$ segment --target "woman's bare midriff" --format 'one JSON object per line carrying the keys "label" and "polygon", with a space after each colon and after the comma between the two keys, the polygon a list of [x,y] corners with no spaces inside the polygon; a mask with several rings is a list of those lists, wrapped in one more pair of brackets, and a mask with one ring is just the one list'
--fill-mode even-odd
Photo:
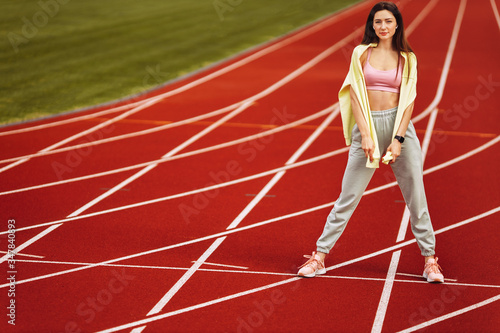
{"label": "woman's bare midriff", "polygon": [[371,111],[381,111],[391,109],[398,106],[399,102],[399,94],[397,93],[382,91],[368,90],[368,98],[370,105]]}

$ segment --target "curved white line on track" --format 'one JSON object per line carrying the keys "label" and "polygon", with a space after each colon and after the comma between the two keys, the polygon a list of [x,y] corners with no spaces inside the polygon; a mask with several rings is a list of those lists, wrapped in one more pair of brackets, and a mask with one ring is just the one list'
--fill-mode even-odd
{"label": "curved white line on track", "polygon": [[[56,148],[96,131],[110,125],[131,115],[138,112],[151,105],[153,103],[146,103],[142,105],[126,112],[120,115],[106,121],[91,128],[80,132],[76,134],[58,142],[40,151],[41,152],[49,151]],[[26,158],[17,161],[9,165],[0,168],[0,173],[26,162],[30,160],[30,158]]]}
{"label": "curved white line on track", "polygon": [[[314,22],[308,26],[300,28],[274,40],[269,42],[270,44],[262,49],[227,66],[178,88],[140,101],[107,110],[101,111],[93,115],[89,115],[71,118],[77,121],[89,119],[125,109],[130,107],[144,104],[153,101],[158,101],[172,96],[188,90],[245,65],[277,50],[319,31],[351,14],[351,12],[356,11],[366,6],[365,2],[361,2],[340,10],[336,15],[321,19],[317,22]],[[0,136],[15,134],[52,127],[72,122],[70,118],[61,121],[8,131],[0,132]],[[243,51],[246,52],[253,52],[251,51]]]}
{"label": "curved white line on track", "polygon": [[[133,322],[111,328],[97,332],[98,333],[109,333],[132,328],[184,313],[196,310],[251,294],[277,287],[278,286],[294,282],[303,278],[294,277],[289,279],[267,285],[231,295],[203,303],[174,311],[169,312]],[[387,248],[379,251],[326,268],[329,271],[358,262],[400,249],[416,242],[416,240],[414,239]],[[496,212],[500,211],[500,207],[498,207],[492,211],[479,215],[458,223],[449,227],[457,228],[464,225],[478,220],[483,217],[488,216]],[[437,233],[435,234],[442,233],[441,229],[435,232]]]}
{"label": "curved white line on track", "polygon": [[20,159],[31,158],[51,155],[72,150],[80,149],[88,147],[93,147],[98,145],[131,138],[158,132],[168,129],[196,122],[202,120],[220,115],[231,111],[242,105],[244,102],[239,102],[234,104],[208,113],[186,119],[140,131],[119,135],[112,137],[66,147],[48,151],[44,151],[35,153],[1,160],[0,163],[6,163],[16,161]]}
{"label": "curved white line on track", "polygon": [[[233,266],[239,269],[220,269],[200,268],[199,271],[207,272],[220,273],[245,274],[275,276],[283,276],[296,277],[297,273],[287,273],[263,271],[250,271],[245,267]],[[158,270],[187,271],[189,267],[158,266],[123,264],[102,264],[101,267],[132,268],[148,270]],[[25,259],[16,259],[16,262],[50,265],[85,266],[91,266],[95,263],[56,261]],[[458,283],[457,280],[445,278],[446,285],[453,285],[471,287],[476,287],[496,289],[500,289],[500,285],[494,285],[467,283]],[[348,276],[322,275],[319,275],[315,278],[340,279],[370,280],[379,281],[385,281],[385,278],[372,278]],[[429,284],[421,275],[411,274],[397,273],[397,275],[403,275],[416,278],[419,280],[395,279],[394,282]],[[222,265],[225,267],[233,267],[230,265]],[[205,264],[211,264],[206,262],[205,262]]]}
{"label": "curved white line on track", "polygon": [[[130,109],[144,103],[145,102],[137,102],[107,110],[94,113],[94,114],[76,117],[74,118],[62,120],[46,124],[38,125],[19,129],[0,132],[0,137],[5,136],[33,131],[63,125],[84,120],[90,119],[117,112],[125,110]],[[17,124],[13,124],[14,127]]]}
{"label": "curved white line on track", "polygon": [[467,307],[442,316],[412,327],[398,332],[399,333],[407,333],[414,332],[418,330],[424,329],[432,325],[443,321],[463,314],[468,312],[479,308],[500,300],[500,295],[497,295],[481,302],[475,304]]}
{"label": "curved white line on track", "polygon": [[491,4],[494,15],[498,26],[500,31],[500,17],[497,5],[496,6],[495,0],[490,0],[490,4]]}
{"label": "curved white line on track", "polygon": [[388,306],[392,290],[393,284],[395,280],[397,269],[398,264],[400,259],[401,250],[396,250],[398,251],[393,252],[387,275],[385,279],[381,279],[385,281],[378,307],[376,313],[375,319],[372,328],[371,332],[381,332],[386,313],[386,310]]}

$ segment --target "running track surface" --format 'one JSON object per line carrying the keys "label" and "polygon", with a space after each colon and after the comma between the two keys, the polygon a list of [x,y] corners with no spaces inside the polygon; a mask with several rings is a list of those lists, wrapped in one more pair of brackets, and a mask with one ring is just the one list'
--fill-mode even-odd
{"label": "running track surface", "polygon": [[[500,96],[498,0],[446,0],[404,1],[400,3],[410,41],[419,59],[418,95],[413,120],[423,148],[425,181],[430,213],[437,236],[437,254],[447,279],[444,285],[427,284],[420,276],[424,264],[408,225],[404,202],[388,166],[380,166],[343,235],[327,260],[328,274],[314,279],[297,279],[294,274],[312,251],[339,190],[347,156],[337,104],[337,93],[347,71],[351,50],[360,42],[362,26],[374,1],[362,2],[264,46],[141,97],[113,105],[41,121],[2,128],[0,160],[1,251],[8,251],[8,219],[15,220],[16,267],[9,267],[4,254],[1,267],[4,277],[15,275],[15,297],[7,280],[3,280],[1,332],[257,332],[262,331],[387,332],[424,330],[428,332],[489,332],[500,328],[499,207],[499,112]],[[7,324],[9,301],[15,300],[15,326]]]}

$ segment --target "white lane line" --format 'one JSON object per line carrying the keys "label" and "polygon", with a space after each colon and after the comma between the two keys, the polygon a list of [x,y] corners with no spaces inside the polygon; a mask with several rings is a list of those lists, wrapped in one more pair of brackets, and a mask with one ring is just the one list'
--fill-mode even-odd
{"label": "white lane line", "polygon": [[[220,264],[216,263],[202,262],[202,264],[214,266],[226,267],[231,268],[247,270],[250,268],[248,267],[238,266],[232,265]],[[192,263],[197,263],[194,261],[192,261]],[[201,269],[202,268],[198,269],[201,270]]]}
{"label": "white lane line", "polygon": [[[459,7],[452,34],[439,82],[435,97],[431,103],[424,112],[415,117],[411,120],[414,123],[426,117],[430,112],[431,114],[426,130],[422,146],[422,165],[424,165],[436,121],[438,110],[438,105],[442,99],[453,57],[465,9],[465,5],[462,1]],[[398,232],[397,241],[401,241],[405,239],[410,219],[410,213],[406,205],[405,208],[399,231]]]}
{"label": "white lane line", "polygon": [[[227,186],[262,177],[285,170],[312,163],[318,158],[316,158],[299,162],[293,165],[272,170],[259,174],[235,180],[209,187],[152,200],[125,206],[118,207],[104,211],[96,212],[76,217],[53,221],[16,229],[16,231],[21,231],[53,225],[53,224],[64,223],[119,211],[164,201],[210,190]],[[471,157],[479,153],[492,146],[500,141],[500,135],[494,139],[471,151],[463,155],[424,171],[424,176],[434,172],[435,172]],[[375,193],[392,187],[397,185],[397,182],[393,182],[368,190],[363,193],[363,196]],[[335,203],[333,201],[325,204],[304,210],[301,214],[303,214],[330,207]],[[338,150],[331,153],[320,156],[330,157],[329,154],[335,155],[343,150]],[[7,234],[9,230],[0,232],[0,235]],[[296,212],[289,216],[295,216]]]}
{"label": "white lane line", "polygon": [[338,101],[336,104],[328,107],[327,108],[316,113],[298,120],[272,129],[231,141],[187,152],[170,157],[137,164],[130,166],[107,171],[55,182],[32,186],[24,188],[1,192],[0,195],[4,195],[18,193],[31,190],[44,188],[86,180],[133,170],[148,166],[152,164],[163,163],[170,161],[193,156],[236,145],[259,138],[271,135],[296,127],[321,117],[329,113],[338,106]]}
{"label": "white lane line", "polygon": [[[260,222],[214,234],[164,247],[133,254],[97,263],[92,264],[88,266],[76,268],[35,277],[23,280],[16,281],[17,285],[45,279],[63,275],[75,272],[118,262],[147,255],[161,252],[172,249],[190,245],[201,242],[226,236],[248,230],[260,227],[277,222],[286,220],[325,208],[331,208],[332,202],[324,205],[293,213]],[[413,239],[373,253],[348,261],[344,263],[328,267],[327,271],[348,265],[360,261],[386,253],[394,251],[417,242]],[[500,206],[465,220],[435,231],[436,235],[464,226],[476,221],[500,212]],[[6,288],[10,284],[2,284],[0,288]]]}
{"label": "white lane line", "polygon": [[[30,254],[18,253],[16,251],[16,257],[18,256],[27,257],[38,258],[42,259],[46,257],[44,256],[34,255]],[[0,251],[0,253],[6,254],[9,252],[4,251]],[[16,259],[16,261],[20,261],[20,259]]]}
{"label": "white lane line", "polygon": [[[301,27],[269,42],[270,45],[264,45],[264,48],[214,72],[173,90],[151,97],[147,99],[107,110],[101,111],[92,115],[82,116],[46,124],[34,126],[26,128],[0,132],[0,136],[3,136],[47,128],[82,120],[89,119],[144,104],[148,102],[164,99],[188,90],[245,65],[277,50],[311,35],[339,21],[353,12],[363,9],[367,4],[362,2],[345,9],[329,17],[321,19],[305,27]],[[226,59],[225,61],[230,61],[230,59]],[[252,52],[248,50],[246,52]]]}
{"label": "white lane line", "polygon": [[[62,224],[57,224],[50,227],[45,230],[22,244],[18,246],[17,245],[15,250],[16,254],[35,242],[61,225]],[[9,254],[6,254],[0,258],[0,263],[2,263],[9,259]]]}
{"label": "white lane line", "polygon": [[[150,316],[159,313],[171,299],[198,269],[203,261],[207,259],[219,246],[224,241],[226,237],[220,237],[212,245],[197,262],[185,274],[163,297],[146,316]],[[270,190],[284,175],[286,171],[281,171],[276,174],[262,189],[233,221],[227,228],[226,230],[230,230],[236,228],[243,220],[264,197]],[[319,136],[338,115],[341,111],[337,110],[336,112],[332,112],[322,123],[294,153],[285,164],[286,165],[292,164],[298,160],[303,153]]]}
{"label": "white lane line", "polygon": [[410,36],[429,14],[436,5],[439,0],[431,0],[424,8],[419,14],[407,28],[405,28],[405,32],[406,36]]}
{"label": "white lane line", "polygon": [[372,328],[371,332],[381,332],[390,298],[393,286],[401,253],[401,249],[397,251],[393,252],[391,260],[386,279],[384,285],[381,297],[376,313],[375,319]]}
{"label": "white lane line", "polygon": [[410,213],[408,207],[405,205],[403,216],[400,225],[396,241],[397,242],[403,241],[405,239],[410,219]]}
{"label": "white lane line", "polygon": [[484,306],[488,305],[499,300],[500,300],[500,295],[495,296],[483,301],[467,307],[439,317],[420,324],[404,330],[397,332],[400,333],[407,333],[414,332],[418,330],[426,328],[432,325],[443,321],[463,314],[477,309]]}
{"label": "white lane line", "polygon": [[[80,132],[67,138],[60,141],[42,150],[39,152],[44,152],[49,151],[82,137],[110,125],[131,115],[138,112],[151,105],[151,101],[150,103],[146,103],[140,106],[121,114],[120,115],[108,120],[89,129]],[[30,158],[25,158],[6,166],[0,168],[0,173],[1,173],[14,167],[30,160]]]}
{"label": "white lane line", "polygon": [[197,116],[155,127],[125,134],[115,136],[108,138],[97,140],[56,149],[48,151],[43,151],[31,154],[1,160],[0,163],[6,163],[16,161],[20,159],[31,158],[56,154],[67,151],[97,146],[101,144],[109,143],[121,140],[133,138],[140,136],[154,133],[184,125],[193,123],[198,121],[217,116],[221,114],[226,113],[240,106],[246,101],[236,103],[232,105],[207,113]]}
{"label": "white lane line", "polygon": [[[118,326],[98,332],[99,333],[110,332],[114,332],[139,326],[183,313],[192,311],[237,298],[262,291],[274,288],[278,286],[294,282],[303,278],[294,277],[279,282],[266,285],[256,288],[217,299],[182,309],[154,316],[141,320]],[[327,268],[327,271],[329,271],[371,258],[383,254],[395,251],[396,250],[417,242],[413,239],[387,248],[382,250],[347,261]],[[447,230],[451,230],[463,226],[466,221],[470,223],[484,217],[488,212],[455,224],[456,227]],[[500,211],[500,207],[497,207],[494,211]],[[443,232],[440,228],[439,233]],[[408,282],[403,280],[400,282]]]}
{"label": "white lane line", "polygon": [[[125,105],[102,111],[88,115],[57,121],[51,123],[33,126],[19,129],[0,132],[0,136],[6,136],[14,134],[18,134],[33,131],[57,126],[75,122],[94,118],[120,111],[130,109],[145,102],[136,102],[131,104]],[[15,124],[12,125],[15,126]]]}
{"label": "white lane line", "polygon": [[224,241],[226,237],[222,237],[215,240],[211,246],[205,251],[195,263],[174,285],[163,297],[150,311],[147,315],[151,315],[160,312],[163,308],[168,302],[182,287],[211,254],[215,251],[220,244]]}
{"label": "white lane line", "polygon": [[436,171],[447,167],[453,164],[455,164],[472,156],[483,150],[488,148],[496,144],[500,141],[500,136],[498,136],[493,139],[489,141],[485,144],[479,147],[478,148],[466,153],[453,159],[443,163],[430,168],[424,171],[424,175],[435,172]]}
{"label": "white lane line", "polygon": [[457,16],[453,30],[451,39],[443,68],[440,79],[438,87],[437,92],[434,99],[426,110],[415,118],[412,122],[416,122],[420,120],[436,109],[442,98],[447,79],[451,65],[460,29],[467,1],[465,0],[461,0],[461,1]]}
{"label": "white lane line", "polygon": [[[396,273],[396,275],[398,275],[412,277],[418,278],[422,279],[422,275],[413,274],[405,273]],[[452,282],[456,282],[459,280],[454,279],[446,278],[443,280]]]}
{"label": "white lane line", "polygon": [[[206,272],[223,273],[261,275],[272,276],[297,277],[296,273],[282,273],[262,271],[249,271],[247,267],[229,265],[213,264],[205,262],[204,264],[208,264],[225,267],[229,266],[229,268],[233,267],[237,269],[217,269],[199,268],[198,271]],[[188,267],[153,266],[124,264],[102,264],[101,267],[132,268],[155,270],[173,270],[188,271]],[[42,260],[16,259],[17,262],[38,264],[59,265],[87,266],[91,266],[95,263],[73,262],[66,262]],[[385,278],[373,278],[350,276],[326,275],[322,275],[317,278],[336,279],[369,280],[374,281],[385,281]],[[444,279],[448,281],[447,285],[453,285],[469,287],[476,287],[485,288],[500,289],[500,285],[470,284],[472,283],[456,283],[457,280],[451,279]],[[394,282],[408,283],[429,284],[421,275],[396,273],[396,275],[404,275],[418,278],[421,280],[407,280],[395,279]]]}
{"label": "white lane line", "polygon": [[[69,222],[111,213],[143,206],[162,202],[192,195],[226,187],[237,184],[276,174],[276,173],[307,165],[315,162],[338,155],[338,154],[347,152],[350,148],[346,147],[338,150],[292,164],[253,175],[218,184],[198,189],[172,195],[145,201],[101,211],[75,217],[58,220],[16,229],[17,232],[48,226],[55,224]],[[0,233],[0,235],[9,233],[5,231]],[[392,186],[396,185],[395,181]]]}
{"label": "white lane line", "polygon": [[[142,325],[162,319],[180,314],[202,308],[212,305],[216,304],[236,298],[248,295],[261,291],[265,290],[289,283],[301,278],[293,278],[291,279],[285,280],[262,287],[249,290],[225,297],[220,298],[213,301],[203,303],[193,306],[179,310],[167,313],[161,315],[157,315],[152,317],[116,327],[109,329],[100,331],[95,333],[102,333],[115,332],[121,330],[132,328],[136,326]],[[140,330],[134,330],[133,333],[141,332],[144,327],[140,327]]]}
{"label": "white lane line", "polygon": [[492,7],[495,18],[497,22],[497,24],[500,30],[500,17],[497,5],[496,6],[495,0],[490,0],[490,3]]}

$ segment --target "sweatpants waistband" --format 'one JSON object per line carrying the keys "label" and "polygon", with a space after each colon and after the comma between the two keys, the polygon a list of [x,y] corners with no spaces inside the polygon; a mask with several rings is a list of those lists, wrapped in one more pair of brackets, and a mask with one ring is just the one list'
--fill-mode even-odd
{"label": "sweatpants waistband", "polygon": [[377,111],[373,111],[371,112],[372,118],[383,118],[392,116],[396,114],[398,109],[398,107],[395,107],[387,110]]}

